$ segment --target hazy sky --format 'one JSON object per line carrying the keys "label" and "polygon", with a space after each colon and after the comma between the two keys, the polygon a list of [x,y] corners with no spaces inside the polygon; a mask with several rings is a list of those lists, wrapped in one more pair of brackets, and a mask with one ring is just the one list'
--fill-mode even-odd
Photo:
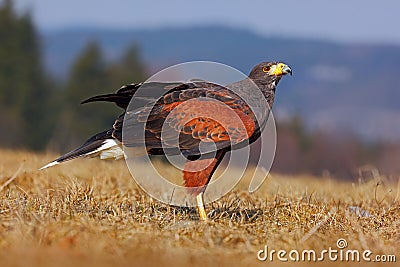
{"label": "hazy sky", "polygon": [[263,35],[274,34],[289,36],[297,36],[351,42],[400,43],[400,0],[377,1],[359,0],[336,1],[320,0],[298,0],[264,1],[260,0],[238,1],[233,0],[229,1],[208,0],[196,1],[184,0],[144,1],[120,0],[113,1],[89,0],[71,0],[67,1],[45,0],[15,0],[18,10],[32,10],[35,22],[41,30],[49,30],[68,27],[83,26],[90,26],[113,28],[142,28],[197,25],[226,25],[250,29]]}

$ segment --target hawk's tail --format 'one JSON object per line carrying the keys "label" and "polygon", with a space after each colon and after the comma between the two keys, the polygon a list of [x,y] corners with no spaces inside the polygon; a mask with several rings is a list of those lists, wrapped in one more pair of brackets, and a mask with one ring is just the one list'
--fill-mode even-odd
{"label": "hawk's tail", "polygon": [[123,157],[123,151],[118,141],[115,140],[112,136],[112,129],[97,134],[89,139],[81,146],[63,155],[57,159],[44,166],[39,169],[41,170],[59,164],[66,161],[81,157],[85,157],[89,156],[93,157],[98,156],[102,159],[119,159]]}

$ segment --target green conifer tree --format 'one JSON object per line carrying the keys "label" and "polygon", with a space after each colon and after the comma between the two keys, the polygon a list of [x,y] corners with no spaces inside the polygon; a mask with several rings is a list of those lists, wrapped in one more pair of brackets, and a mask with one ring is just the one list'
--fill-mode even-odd
{"label": "green conifer tree", "polygon": [[17,15],[13,8],[12,1],[8,0],[0,3],[0,110],[1,114],[0,119],[0,131],[1,135],[0,142],[0,146],[19,147],[23,147],[38,150],[44,148],[52,131],[53,122],[54,116],[50,115],[52,93],[43,68],[41,60],[40,45],[38,39],[38,35],[35,29],[29,14]]}

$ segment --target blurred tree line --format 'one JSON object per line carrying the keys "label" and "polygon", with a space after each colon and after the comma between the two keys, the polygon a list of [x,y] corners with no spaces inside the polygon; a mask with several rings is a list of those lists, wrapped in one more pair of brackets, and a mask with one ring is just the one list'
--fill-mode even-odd
{"label": "blurred tree line", "polygon": [[80,143],[96,132],[110,127],[113,123],[115,118],[121,111],[112,105],[103,105],[99,108],[96,104],[80,105],[81,101],[93,95],[105,93],[115,90],[125,83],[137,82],[145,80],[145,68],[139,55],[138,47],[134,45],[128,48],[120,59],[115,62],[108,62],[104,59],[100,46],[94,41],[88,44],[76,59],[70,71],[67,81],[62,83],[54,80],[45,72],[42,60],[40,39],[29,14],[16,14],[11,0],[0,1],[0,143],[1,147],[18,148],[26,148],[34,150],[41,150],[48,148],[55,150],[67,150]]}
{"label": "blurred tree line", "polygon": [[13,147],[19,146],[23,146],[35,149],[42,149],[50,135],[52,122],[55,116],[47,111],[52,109],[52,102],[48,99],[52,97],[49,80],[46,76],[41,61],[40,44],[39,44],[36,31],[33,25],[29,14],[22,16],[18,16],[14,13],[11,1],[4,1],[0,9],[0,111],[1,115],[0,120],[0,141],[2,145]]}
{"label": "blurred tree line", "polygon": [[[146,79],[145,67],[140,57],[139,49],[134,45],[128,48],[120,59],[114,62],[108,62],[103,56],[100,46],[94,41],[88,44],[76,59],[65,82],[56,81],[46,73],[42,60],[40,39],[29,14],[20,15],[15,13],[11,0],[0,1],[0,147],[23,148],[39,151],[46,149],[64,152],[80,144],[96,132],[109,128],[121,111],[112,104],[99,105],[95,103],[82,106],[78,103],[91,96],[114,91],[123,84],[142,81]],[[347,132],[326,132],[322,131],[308,132],[300,118],[296,117],[277,125],[278,139],[277,151],[272,171],[287,173],[311,173],[317,175],[331,175],[344,178],[357,176],[357,169],[368,162],[386,174],[400,174],[400,145],[385,142],[370,144]]]}
{"label": "blurred tree line", "polygon": [[[344,129],[330,130],[320,130],[308,131],[305,126],[301,118],[295,116],[286,121],[278,123],[277,128],[278,141],[272,170],[278,172],[292,174],[311,174],[319,176],[331,176],[346,179],[357,177],[358,178],[365,178],[365,175],[369,175],[375,171],[380,171],[384,174],[389,175],[396,175],[400,174],[400,166],[398,163],[400,159],[400,144],[386,141],[367,142],[358,136]],[[361,173],[361,169],[367,170],[367,173]]]}

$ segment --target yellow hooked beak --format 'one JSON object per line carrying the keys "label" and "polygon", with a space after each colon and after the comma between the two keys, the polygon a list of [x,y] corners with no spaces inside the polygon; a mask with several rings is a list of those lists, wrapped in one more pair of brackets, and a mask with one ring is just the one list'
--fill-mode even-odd
{"label": "yellow hooked beak", "polygon": [[282,76],[288,74],[292,75],[292,71],[290,67],[287,65],[283,63],[277,63],[277,64],[272,66],[269,72],[270,75]]}

